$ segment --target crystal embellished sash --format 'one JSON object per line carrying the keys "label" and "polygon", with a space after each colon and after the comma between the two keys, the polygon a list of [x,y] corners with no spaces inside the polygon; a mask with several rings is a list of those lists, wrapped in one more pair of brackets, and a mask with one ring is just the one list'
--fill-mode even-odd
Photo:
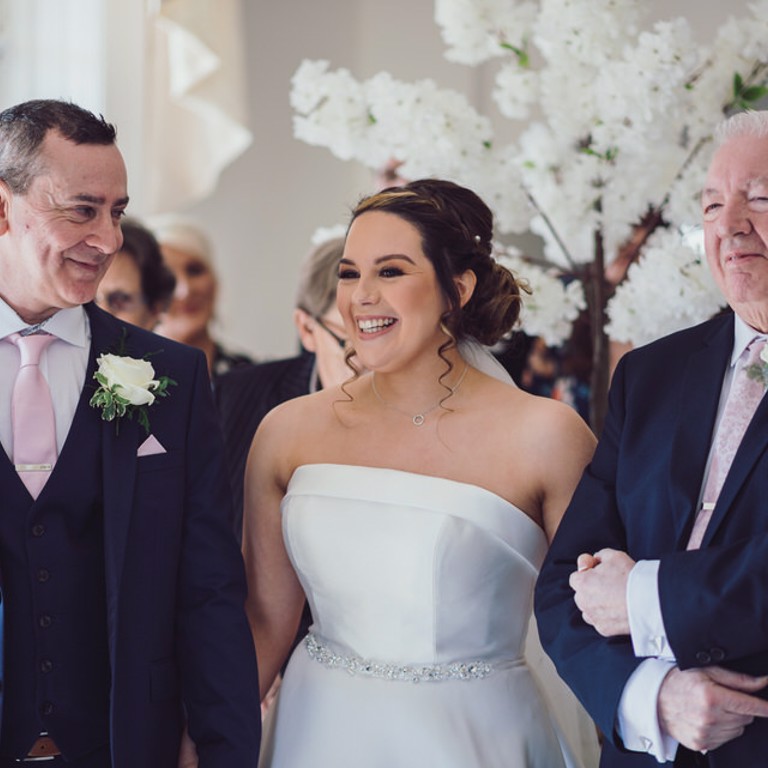
{"label": "crystal embellished sash", "polygon": [[[317,636],[310,632],[304,641],[307,652],[311,659],[327,667],[345,670],[351,675],[357,675],[394,681],[411,682],[437,682],[449,680],[460,680],[467,681],[488,677],[501,664],[480,660],[434,664],[395,665],[366,659],[357,656],[337,653],[327,644]],[[522,659],[511,661],[504,661],[503,666],[507,667],[525,663]]]}

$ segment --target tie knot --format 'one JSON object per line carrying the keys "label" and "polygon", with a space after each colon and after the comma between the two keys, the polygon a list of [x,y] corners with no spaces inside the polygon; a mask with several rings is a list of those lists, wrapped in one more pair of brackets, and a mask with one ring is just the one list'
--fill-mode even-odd
{"label": "tie knot", "polygon": [[745,367],[760,363],[761,361],[760,356],[766,345],[766,339],[757,337],[753,340],[747,348],[747,358],[745,363]]}
{"label": "tie knot", "polygon": [[39,365],[41,354],[56,337],[47,333],[41,333],[25,335],[15,333],[8,337],[11,342],[15,344],[19,348],[21,360],[20,367],[24,367],[30,365]]}

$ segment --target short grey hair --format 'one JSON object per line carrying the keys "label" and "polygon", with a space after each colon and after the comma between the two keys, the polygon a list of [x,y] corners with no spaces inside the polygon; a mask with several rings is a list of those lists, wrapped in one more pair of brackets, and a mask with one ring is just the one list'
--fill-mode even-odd
{"label": "short grey hair", "polygon": [[103,118],[73,103],[60,100],[31,100],[8,108],[0,112],[0,178],[14,194],[25,194],[34,178],[44,172],[44,163],[42,159],[42,147],[48,132],[54,132],[74,144],[114,145],[116,137],[116,128]]}
{"label": "short grey hair", "polygon": [[715,146],[719,147],[728,141],[737,137],[748,136],[756,138],[768,138],[768,110],[749,110],[734,114],[719,123],[714,132]]}

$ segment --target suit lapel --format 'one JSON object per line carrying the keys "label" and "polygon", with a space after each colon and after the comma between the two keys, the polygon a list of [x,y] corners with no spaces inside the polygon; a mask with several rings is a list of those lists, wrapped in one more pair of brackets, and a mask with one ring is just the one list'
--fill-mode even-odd
{"label": "suit lapel", "polygon": [[[120,420],[119,430],[114,422],[102,421],[102,475],[104,506],[104,536],[108,615],[110,632],[110,650],[114,653],[114,636],[117,602],[123,569],[128,530],[132,510],[138,446],[141,438],[139,426],[136,421],[125,418]],[[96,358],[101,354],[115,351],[123,333],[124,326],[91,305],[86,305],[91,324],[92,340],[87,377],[86,387],[90,386],[96,367]]]}
{"label": "suit lapel", "polygon": [[690,534],[710,446],[725,371],[733,344],[733,319],[720,325],[698,350],[694,351],[689,357],[681,391],[681,407],[673,438],[670,485],[671,507],[673,511],[677,546],[684,547]]}

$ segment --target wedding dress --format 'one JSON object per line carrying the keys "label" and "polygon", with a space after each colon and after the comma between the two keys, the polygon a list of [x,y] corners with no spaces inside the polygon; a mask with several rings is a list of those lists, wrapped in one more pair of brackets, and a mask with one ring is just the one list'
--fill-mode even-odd
{"label": "wedding dress", "polygon": [[309,637],[294,650],[266,728],[260,767],[267,768],[555,768],[580,765],[565,746],[523,655],[535,579],[548,544],[543,531],[529,517],[498,495],[474,485],[397,470],[345,465],[320,464],[300,466],[294,473],[282,505],[283,532],[287,550],[310,603],[314,621]]}

